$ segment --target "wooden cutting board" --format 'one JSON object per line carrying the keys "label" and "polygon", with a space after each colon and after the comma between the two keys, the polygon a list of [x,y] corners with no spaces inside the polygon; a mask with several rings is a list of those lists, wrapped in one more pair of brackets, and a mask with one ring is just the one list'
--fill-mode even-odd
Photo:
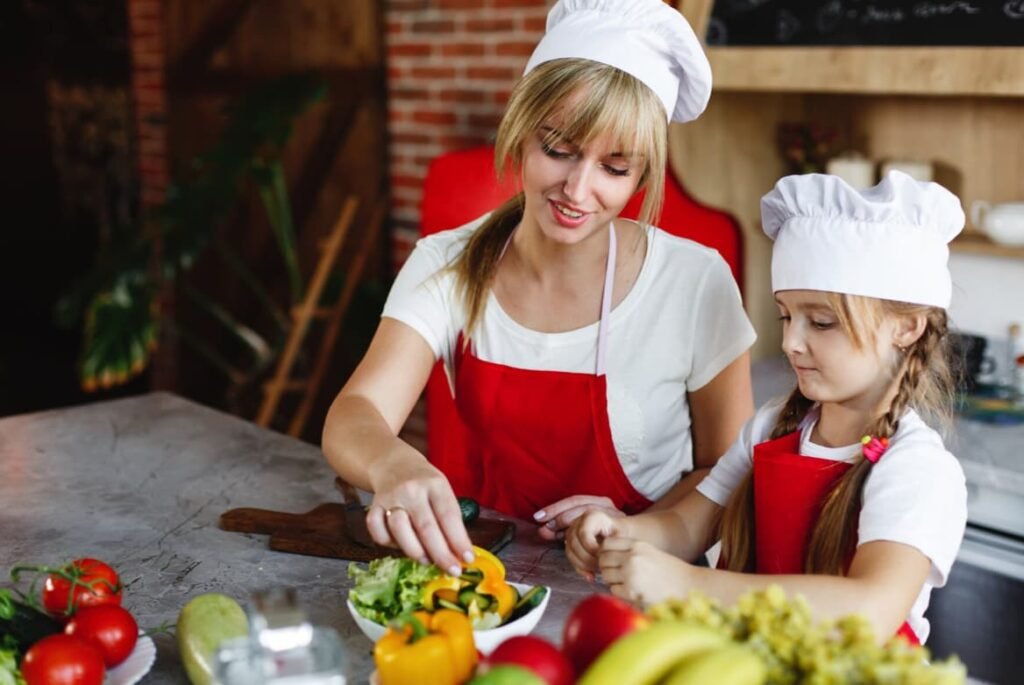
{"label": "wooden cutting board", "polygon": [[[402,554],[398,549],[374,545],[370,547],[354,540],[347,530],[344,503],[322,503],[306,513],[298,514],[253,508],[237,508],[224,512],[219,519],[219,528],[228,531],[270,535],[269,546],[272,550],[308,555],[360,561],[366,561],[387,556],[398,556]],[[473,544],[496,553],[514,538],[515,526],[513,522],[481,517],[466,527]]]}

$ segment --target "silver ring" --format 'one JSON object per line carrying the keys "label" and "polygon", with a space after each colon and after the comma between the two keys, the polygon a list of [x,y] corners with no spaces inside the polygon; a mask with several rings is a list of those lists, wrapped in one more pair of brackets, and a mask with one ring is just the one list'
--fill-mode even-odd
{"label": "silver ring", "polygon": [[385,509],[385,514],[386,518],[390,518],[393,512],[398,510],[405,511],[404,508],[400,507],[395,507],[391,508]]}

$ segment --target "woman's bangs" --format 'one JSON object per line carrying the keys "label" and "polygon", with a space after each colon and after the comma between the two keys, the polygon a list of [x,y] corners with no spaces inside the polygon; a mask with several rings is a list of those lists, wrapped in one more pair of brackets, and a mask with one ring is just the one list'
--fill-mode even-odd
{"label": "woman's bangs", "polygon": [[644,118],[637,116],[641,105],[627,87],[614,88],[614,84],[604,84],[604,88],[592,87],[578,95],[568,111],[561,112],[561,118],[564,122],[562,131],[566,138],[579,145],[585,147],[599,137],[607,136],[618,143],[616,150],[632,155],[640,161],[650,156],[652,135],[638,120]]}

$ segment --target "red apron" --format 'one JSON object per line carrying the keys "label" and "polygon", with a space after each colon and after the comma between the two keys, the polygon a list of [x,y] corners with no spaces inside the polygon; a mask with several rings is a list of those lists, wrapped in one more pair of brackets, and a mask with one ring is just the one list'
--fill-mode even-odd
{"label": "red apron", "polygon": [[558,500],[576,494],[607,496],[626,513],[637,513],[652,503],[632,486],[622,468],[614,447],[607,412],[607,390],[604,364],[615,261],[615,230],[609,227],[609,245],[598,337],[596,374],[520,369],[481,360],[458,339],[455,358],[455,404],[467,429],[468,449],[458,454],[432,455],[431,460],[446,474],[457,495],[474,496],[483,505],[523,519],[532,519],[533,513]]}
{"label": "red apron", "polygon": [[[756,553],[756,571],[760,574],[804,574],[804,561],[811,534],[827,496],[839,479],[852,465],[848,463],[800,455],[800,430],[755,446],[753,458],[753,482],[755,507]],[[908,624],[904,623],[897,633],[913,644],[920,643]],[[851,560],[855,548],[850,553]]]}

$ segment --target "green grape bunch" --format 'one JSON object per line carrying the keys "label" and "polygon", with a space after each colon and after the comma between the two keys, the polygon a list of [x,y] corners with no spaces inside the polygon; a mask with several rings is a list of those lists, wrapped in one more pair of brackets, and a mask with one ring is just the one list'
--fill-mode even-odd
{"label": "green grape bunch", "polygon": [[774,585],[763,590],[746,593],[732,608],[724,608],[716,601],[698,592],[693,592],[684,600],[674,599],[652,606],[647,612],[652,620],[682,620],[711,628],[736,642],[744,644],[761,658],[767,669],[767,685],[962,685],[966,679],[966,668],[955,656],[939,662],[931,662],[928,650],[897,637],[879,645],[869,622],[863,616],[851,615],[832,621],[815,621],[806,599],[798,595],[789,599],[781,587]]}

